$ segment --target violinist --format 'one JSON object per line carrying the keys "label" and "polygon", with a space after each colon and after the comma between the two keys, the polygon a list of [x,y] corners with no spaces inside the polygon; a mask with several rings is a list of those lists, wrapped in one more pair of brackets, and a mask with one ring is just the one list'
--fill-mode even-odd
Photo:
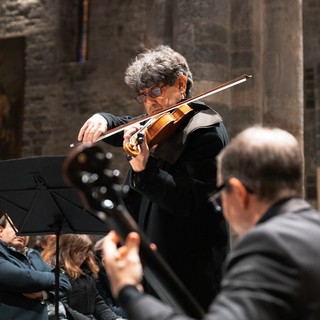
{"label": "violinist", "polygon": [[[126,196],[125,201],[129,211],[150,240],[156,244],[158,250],[185,285],[199,302],[205,311],[219,289],[222,263],[228,251],[229,239],[226,223],[221,212],[216,212],[208,199],[208,194],[215,190],[216,172],[216,156],[228,142],[228,136],[220,115],[200,101],[196,101],[189,104],[192,109],[177,129],[168,137],[151,148],[146,138],[139,142],[137,155],[127,157],[130,167],[126,182],[130,187],[130,191]],[[192,74],[185,58],[168,46],[161,45],[138,55],[125,72],[125,82],[137,92],[136,100],[144,105],[147,115],[153,115],[191,97],[191,88],[193,84]],[[127,116],[116,116],[109,113],[97,113],[87,120],[79,131],[78,140],[84,143],[95,141],[112,129],[138,118]],[[141,128],[137,123],[116,134],[103,140],[107,143],[120,147],[127,144],[132,136]],[[148,284],[144,287],[148,292]]]}

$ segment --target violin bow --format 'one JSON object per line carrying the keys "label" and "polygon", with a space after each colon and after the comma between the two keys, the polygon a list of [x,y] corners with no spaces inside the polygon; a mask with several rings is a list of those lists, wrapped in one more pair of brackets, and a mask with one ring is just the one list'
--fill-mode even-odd
{"label": "violin bow", "polygon": [[[176,109],[185,104],[191,103],[197,100],[202,99],[213,94],[217,93],[237,85],[246,81],[253,76],[245,74],[240,76],[229,81],[219,85],[205,92],[192,97],[188,99],[182,101],[166,109],[156,113],[152,115],[148,115],[137,119],[130,122],[111,129],[104,135],[100,136],[95,142],[100,141],[122,131],[127,127],[131,125],[136,123],[140,123],[150,119],[156,117],[173,110]],[[78,143],[71,143],[69,147],[73,147]]]}

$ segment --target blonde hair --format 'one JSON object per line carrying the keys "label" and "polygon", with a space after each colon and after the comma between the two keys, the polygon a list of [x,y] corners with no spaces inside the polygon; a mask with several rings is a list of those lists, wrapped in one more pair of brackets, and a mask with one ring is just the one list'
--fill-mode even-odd
{"label": "blonde hair", "polygon": [[[73,256],[75,253],[84,251],[87,247],[89,250],[88,255],[84,262],[89,269],[92,273],[94,278],[98,277],[99,268],[95,260],[93,249],[93,242],[92,238],[88,235],[74,234],[64,234],[60,236],[59,251],[59,259],[63,264],[63,268],[68,275],[73,279],[77,278],[84,273],[80,266],[75,265]],[[56,261],[56,249],[55,242],[51,242],[42,252],[41,254],[45,262],[55,267]]]}

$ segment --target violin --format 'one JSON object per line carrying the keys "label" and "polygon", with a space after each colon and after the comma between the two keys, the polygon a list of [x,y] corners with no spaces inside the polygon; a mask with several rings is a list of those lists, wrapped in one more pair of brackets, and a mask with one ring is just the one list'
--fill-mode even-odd
{"label": "violin", "polygon": [[[137,123],[141,124],[147,121],[134,135],[130,140],[129,143],[124,145],[124,151],[134,157],[140,153],[139,143],[141,145],[142,131],[146,137],[148,145],[150,148],[158,144],[167,140],[184,122],[192,116],[193,109],[187,104],[206,97],[247,81],[247,80],[253,76],[245,74],[234,79],[219,85],[209,91],[202,93],[178,103],[167,109],[154,114],[143,117],[109,130],[106,134],[99,137],[95,142],[102,140],[122,131],[126,128]],[[69,147],[73,147],[77,144],[73,143]]]}
{"label": "violin", "polygon": [[187,120],[192,116],[194,110],[186,104],[184,104],[176,109],[171,113],[167,112],[162,115],[152,119],[154,121],[150,121],[135,133],[130,139],[128,143],[124,144],[123,148],[125,152],[133,157],[137,156],[140,152],[140,148],[139,146],[141,143],[143,138],[141,135],[144,131],[144,136],[150,149],[160,143],[164,142]]}

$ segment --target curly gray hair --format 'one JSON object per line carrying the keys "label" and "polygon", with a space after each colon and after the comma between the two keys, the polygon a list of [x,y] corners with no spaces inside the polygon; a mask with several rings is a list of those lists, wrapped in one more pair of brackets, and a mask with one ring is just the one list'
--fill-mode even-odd
{"label": "curly gray hair", "polygon": [[193,83],[192,74],[186,60],[182,55],[165,45],[159,45],[153,49],[147,50],[137,56],[127,69],[125,73],[125,83],[137,91],[156,86],[162,83],[166,85],[173,85],[176,79],[181,75],[185,75],[187,78],[187,86],[186,93],[188,95]]}

